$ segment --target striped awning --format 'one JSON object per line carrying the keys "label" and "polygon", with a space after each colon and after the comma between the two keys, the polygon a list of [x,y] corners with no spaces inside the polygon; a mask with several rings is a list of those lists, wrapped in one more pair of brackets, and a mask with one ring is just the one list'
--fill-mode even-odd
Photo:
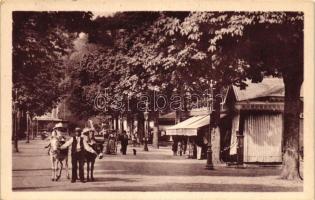
{"label": "striped awning", "polygon": [[[210,121],[210,115],[198,115],[200,116],[195,116],[188,119],[175,125],[168,128],[166,128],[166,135],[172,135],[191,136],[197,136],[198,130],[200,128],[209,125]],[[223,118],[227,114],[221,113],[219,118]]]}
{"label": "striped awning", "polygon": [[173,126],[166,129],[166,135],[177,135],[192,136],[196,136],[197,134],[198,128],[205,126],[209,124],[209,115],[202,115],[198,116],[195,116],[188,119]]}

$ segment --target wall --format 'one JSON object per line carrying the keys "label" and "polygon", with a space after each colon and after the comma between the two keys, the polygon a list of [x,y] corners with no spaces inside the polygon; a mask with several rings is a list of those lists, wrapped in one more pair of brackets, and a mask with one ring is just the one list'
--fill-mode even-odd
{"label": "wall", "polygon": [[281,150],[283,125],[282,122],[282,113],[252,113],[244,115],[244,162],[282,162],[282,154]]}

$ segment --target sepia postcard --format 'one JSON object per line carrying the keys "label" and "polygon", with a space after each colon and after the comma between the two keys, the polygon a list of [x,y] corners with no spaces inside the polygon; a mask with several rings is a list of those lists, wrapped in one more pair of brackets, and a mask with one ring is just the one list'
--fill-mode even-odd
{"label": "sepia postcard", "polygon": [[0,138],[1,168],[0,200],[25,199],[201,199],[295,199],[314,200],[314,2],[293,0],[276,1],[242,0],[233,1],[153,0],[116,1],[110,0],[66,0],[62,1],[46,0],[2,0],[1,5],[1,58],[1,131]]}

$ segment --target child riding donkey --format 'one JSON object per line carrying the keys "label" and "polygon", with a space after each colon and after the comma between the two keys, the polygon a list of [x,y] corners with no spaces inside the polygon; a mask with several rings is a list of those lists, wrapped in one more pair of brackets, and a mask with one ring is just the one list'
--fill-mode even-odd
{"label": "child riding donkey", "polygon": [[50,155],[51,146],[51,142],[50,142],[52,138],[56,138],[62,143],[64,143],[66,139],[62,132],[63,132],[63,128],[64,128],[62,123],[57,123],[54,127],[49,138],[49,144],[44,148],[48,148],[48,155]]}
{"label": "child riding donkey", "polygon": [[[102,159],[103,155],[103,149],[104,147],[102,142],[96,140],[95,137],[95,130],[92,128],[84,128],[82,132],[88,145],[95,151],[96,151],[100,159]],[[97,156],[96,154],[94,154],[87,152],[85,156],[85,159],[87,163],[87,181],[94,181],[94,168],[95,160]]]}
{"label": "child riding donkey", "polygon": [[[65,161],[66,173],[66,175],[68,179],[70,178],[68,168],[68,149],[62,150],[59,149],[60,146],[65,143],[65,139],[61,132],[63,127],[61,123],[57,123],[59,124],[56,124],[50,137],[50,143],[45,147],[50,149],[48,149],[48,153],[50,156],[50,158],[52,166],[52,181],[58,181],[61,176],[61,174],[63,167],[63,161]],[[57,175],[57,173],[58,168],[59,168],[59,172]],[[60,169],[59,167],[58,164],[59,166],[60,164]]]}

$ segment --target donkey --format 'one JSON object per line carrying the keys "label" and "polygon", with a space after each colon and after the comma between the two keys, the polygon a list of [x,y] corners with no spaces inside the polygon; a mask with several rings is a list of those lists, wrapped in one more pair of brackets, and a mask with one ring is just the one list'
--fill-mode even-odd
{"label": "donkey", "polygon": [[[102,142],[96,140],[94,136],[94,131],[92,130],[87,134],[86,135],[87,143],[89,144],[98,155],[99,159],[102,159],[103,155],[103,151],[104,147]],[[94,181],[94,166],[97,155],[93,154],[89,152],[85,151],[85,160],[87,164],[87,181]]]}
{"label": "donkey", "polygon": [[[57,181],[60,179],[63,166],[63,161],[65,161],[66,173],[67,179],[70,179],[68,164],[68,149],[60,150],[59,148],[64,142],[59,140],[57,137],[52,137],[50,140],[50,148],[49,152],[52,166],[52,175],[51,180],[53,181]],[[59,172],[57,175],[58,168],[58,164],[60,164]]]}
{"label": "donkey", "polygon": [[[94,181],[94,166],[97,155],[93,154],[89,152],[86,152],[86,156],[85,154],[87,165],[87,181]],[[90,146],[97,152],[99,159],[102,159],[103,155],[103,144],[98,142],[95,143],[91,145]]]}

